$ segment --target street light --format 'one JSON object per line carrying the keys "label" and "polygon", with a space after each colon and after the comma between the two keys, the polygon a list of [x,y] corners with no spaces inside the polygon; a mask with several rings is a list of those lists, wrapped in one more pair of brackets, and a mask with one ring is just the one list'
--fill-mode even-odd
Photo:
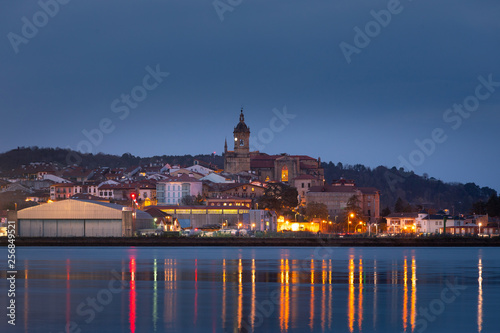
{"label": "street light", "polygon": [[479,234],[481,234],[481,228],[482,224],[480,221],[479,226]]}
{"label": "street light", "polygon": [[347,233],[349,233],[349,226],[351,223],[350,218],[353,218],[355,216],[354,213],[350,213],[348,216],[348,228]]}

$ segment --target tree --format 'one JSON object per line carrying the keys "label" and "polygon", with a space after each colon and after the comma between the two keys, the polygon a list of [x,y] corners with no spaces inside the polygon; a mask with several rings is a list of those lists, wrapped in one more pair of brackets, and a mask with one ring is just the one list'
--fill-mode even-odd
{"label": "tree", "polygon": [[259,208],[273,210],[281,214],[283,211],[294,208],[298,206],[298,192],[296,188],[287,185],[282,183],[268,183],[263,195],[258,201]]}
{"label": "tree", "polygon": [[384,210],[383,208],[380,214],[381,217],[385,217],[391,214],[391,209],[390,211],[389,207],[385,207]]}
{"label": "tree", "polygon": [[484,201],[478,201],[474,203],[473,203],[472,207],[470,211],[471,214],[481,215],[485,215],[487,213],[487,209],[486,204]]}
{"label": "tree", "polygon": [[202,195],[200,194],[196,195],[198,196],[191,195],[185,196],[181,198],[181,204],[186,206],[199,205],[204,205],[204,199]]}
{"label": "tree", "polygon": [[345,209],[348,214],[354,213],[353,214],[358,218],[360,218],[363,214],[361,207],[361,203],[357,195],[352,195],[349,199],[346,205]]}
{"label": "tree", "polygon": [[494,216],[492,217],[500,216],[500,198],[495,194],[496,195],[491,195],[487,203],[486,204],[486,209],[489,216]]}
{"label": "tree", "polygon": [[399,197],[398,198],[395,205],[394,210],[397,213],[404,213],[404,212],[408,213],[413,211],[414,209],[411,205]]}
{"label": "tree", "polygon": [[313,218],[319,218],[323,220],[324,220],[328,219],[329,213],[326,205],[322,203],[312,202],[311,202],[307,204],[306,209],[306,216],[309,220]]}

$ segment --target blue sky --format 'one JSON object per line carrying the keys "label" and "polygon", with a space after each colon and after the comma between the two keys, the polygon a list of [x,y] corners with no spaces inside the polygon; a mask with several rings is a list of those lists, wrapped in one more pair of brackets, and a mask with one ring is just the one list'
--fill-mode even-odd
{"label": "blue sky", "polygon": [[[323,160],[353,164],[400,166],[402,157],[419,174],[425,173],[445,181],[473,182],[500,190],[498,142],[500,138],[499,124],[500,86],[478,88],[484,98],[473,100],[481,78],[500,83],[500,47],[498,36],[500,29],[500,5],[499,1],[431,0],[376,1],[326,0],[299,1],[223,0],[218,2],[208,1],[113,0],[101,1],[26,0],[3,2],[0,14],[1,43],[0,110],[5,121],[0,132],[0,152],[20,146],[61,147],[117,154],[129,152],[135,155],[222,153],[225,138],[230,139],[242,105],[254,138],[265,138],[262,151],[269,153],[307,154]],[[282,114],[285,107],[290,117],[280,131],[268,132],[278,109]],[[465,117],[447,110],[465,102],[471,103]],[[435,129],[442,129],[440,142],[429,143]],[[346,57],[340,45],[349,45],[357,51]],[[135,96],[140,102],[127,105],[121,96]],[[156,81],[149,72],[157,70],[165,74]],[[92,133],[93,143],[83,132]],[[415,140],[428,144],[420,148]]]}

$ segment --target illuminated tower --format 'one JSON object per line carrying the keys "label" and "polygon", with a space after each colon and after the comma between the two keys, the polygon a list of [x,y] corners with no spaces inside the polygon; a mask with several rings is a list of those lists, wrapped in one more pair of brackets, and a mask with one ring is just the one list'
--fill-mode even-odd
{"label": "illuminated tower", "polygon": [[225,145],[225,149],[224,170],[230,173],[238,173],[242,171],[248,172],[250,169],[250,150],[249,146],[250,136],[250,128],[245,124],[243,110],[242,108],[241,110],[239,122],[234,129],[233,133],[234,141],[234,151],[227,151],[227,141]]}

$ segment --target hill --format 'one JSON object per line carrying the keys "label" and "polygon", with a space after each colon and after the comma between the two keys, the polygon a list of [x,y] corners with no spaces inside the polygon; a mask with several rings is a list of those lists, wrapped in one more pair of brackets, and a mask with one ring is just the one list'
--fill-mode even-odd
{"label": "hill", "polygon": [[396,201],[400,198],[411,206],[415,210],[421,207],[438,209],[449,209],[452,214],[469,213],[474,203],[480,201],[487,201],[492,196],[496,196],[496,191],[488,187],[480,187],[473,183],[446,183],[442,181],[426,175],[420,176],[412,172],[407,172],[402,169],[390,168],[380,166],[373,169],[360,164],[352,165],[345,165],[331,162],[322,164],[327,182],[342,178],[355,180],[357,186],[368,187],[377,187],[381,192],[381,209],[387,207],[393,212]]}
{"label": "hill", "polygon": [[[361,164],[351,165],[329,163],[322,163],[327,183],[342,178],[355,180],[357,186],[370,187],[377,187],[381,192],[381,209],[387,207],[393,212],[396,201],[400,198],[415,209],[420,207],[440,209],[446,208],[455,213],[468,213],[476,202],[487,202],[490,197],[497,195],[496,191],[488,187],[480,187],[473,183],[446,183],[426,175],[420,176],[411,172],[380,166],[372,169]],[[19,147],[10,151],[0,154],[0,176],[8,176],[11,171],[22,165],[27,165],[33,162],[51,162],[63,167],[69,164],[76,164],[89,168],[95,168],[104,166],[113,168],[155,164],[177,164],[185,166],[192,165],[195,159],[216,165],[223,169],[223,156],[217,155],[195,155],[171,156],[167,155],[148,157],[139,157],[126,153],[120,156],[100,153],[96,154],[81,154],[70,150],[58,148]]]}

